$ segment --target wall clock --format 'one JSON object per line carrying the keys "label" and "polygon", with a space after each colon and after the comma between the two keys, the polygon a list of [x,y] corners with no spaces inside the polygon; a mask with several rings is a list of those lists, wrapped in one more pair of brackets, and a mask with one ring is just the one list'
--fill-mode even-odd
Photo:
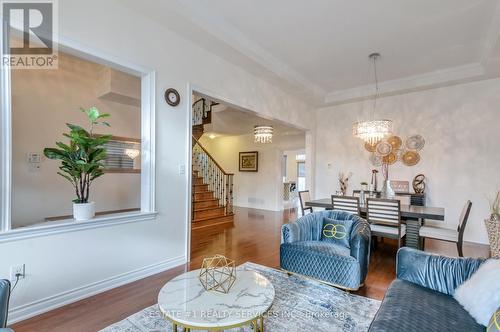
{"label": "wall clock", "polygon": [[171,106],[177,106],[180,102],[180,96],[177,90],[173,89],[174,88],[170,88],[166,90],[165,93],[164,97],[167,103]]}

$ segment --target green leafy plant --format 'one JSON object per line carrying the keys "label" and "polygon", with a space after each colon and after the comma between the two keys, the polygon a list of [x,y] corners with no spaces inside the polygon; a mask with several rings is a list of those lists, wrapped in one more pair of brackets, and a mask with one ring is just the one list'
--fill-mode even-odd
{"label": "green leafy plant", "polygon": [[93,132],[95,126],[100,125],[104,125],[110,127],[109,123],[101,120],[110,116],[108,113],[101,114],[95,106],[88,109],[80,108],[81,111],[86,114],[89,122],[89,129],[87,130],[80,126],[67,123],[67,126],[71,131],[62,135],[70,139],[69,145],[62,142],[56,142],[57,148],[44,148],[44,154],[47,158],[61,161],[61,165],[57,174],[63,177],[73,185],[77,198],[72,201],[75,203],[88,203],[90,188],[93,181],[104,174],[102,161],[106,158],[106,149],[102,146],[111,139],[111,135],[95,135]]}
{"label": "green leafy plant", "polygon": [[362,186],[366,186],[369,184],[366,182],[361,182],[360,185]]}

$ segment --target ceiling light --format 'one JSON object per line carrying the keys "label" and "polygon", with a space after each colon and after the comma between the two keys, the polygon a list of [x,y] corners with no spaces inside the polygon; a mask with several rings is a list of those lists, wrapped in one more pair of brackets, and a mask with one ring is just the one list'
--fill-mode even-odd
{"label": "ceiling light", "polygon": [[211,139],[213,139],[217,137],[217,136],[218,135],[212,133],[207,136]]}
{"label": "ceiling light", "polygon": [[[393,130],[393,124],[391,120],[381,119],[357,122],[353,124],[353,135],[359,138],[372,145],[378,142],[387,136],[391,135]],[[369,57],[373,62],[374,67],[375,87],[375,93],[373,107],[373,114],[376,108],[376,103],[379,92],[378,85],[378,78],[376,64],[376,60],[380,57],[380,53],[372,53]]]}
{"label": "ceiling light", "polygon": [[254,142],[257,143],[272,143],[273,131],[273,127],[271,126],[255,126],[254,129]]}

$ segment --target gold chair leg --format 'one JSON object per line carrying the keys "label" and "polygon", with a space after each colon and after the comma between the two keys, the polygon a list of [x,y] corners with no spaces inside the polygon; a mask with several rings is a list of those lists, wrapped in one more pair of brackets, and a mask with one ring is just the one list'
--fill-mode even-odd
{"label": "gold chair leg", "polygon": [[260,320],[260,332],[264,332],[264,317],[261,317]]}

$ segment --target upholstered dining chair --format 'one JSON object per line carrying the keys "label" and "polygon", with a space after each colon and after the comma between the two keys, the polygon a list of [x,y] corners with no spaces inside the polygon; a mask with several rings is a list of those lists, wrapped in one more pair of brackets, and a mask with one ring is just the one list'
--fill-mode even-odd
{"label": "upholstered dining chair", "polygon": [[305,203],[306,202],[311,200],[309,190],[304,190],[306,191],[300,191],[298,192],[300,204],[302,212],[303,217],[304,216],[306,211],[310,211],[308,212],[311,213],[313,212],[313,208],[310,206],[306,206]]}
{"label": "upholstered dining chair", "polygon": [[359,216],[360,214],[360,206],[359,197],[350,196],[346,196],[332,195],[331,197],[333,210],[343,211],[351,213]]}
{"label": "upholstered dining chair", "polygon": [[421,226],[419,232],[419,236],[423,238],[430,238],[450,242],[455,242],[457,246],[459,257],[463,257],[463,236],[470,212],[472,205],[472,203],[469,199],[464,206],[461,213],[457,230],[425,225]]}
{"label": "upholstered dining chair", "polygon": [[13,331],[9,329],[6,329],[9,303],[10,293],[10,283],[8,280],[4,279],[0,279],[0,332],[2,332]]}
{"label": "upholstered dining chair", "polygon": [[371,231],[373,236],[378,236],[388,238],[397,239],[399,249],[401,246],[403,237],[406,235],[406,225],[401,223],[400,200],[389,199],[367,198],[367,220],[370,224]]}

